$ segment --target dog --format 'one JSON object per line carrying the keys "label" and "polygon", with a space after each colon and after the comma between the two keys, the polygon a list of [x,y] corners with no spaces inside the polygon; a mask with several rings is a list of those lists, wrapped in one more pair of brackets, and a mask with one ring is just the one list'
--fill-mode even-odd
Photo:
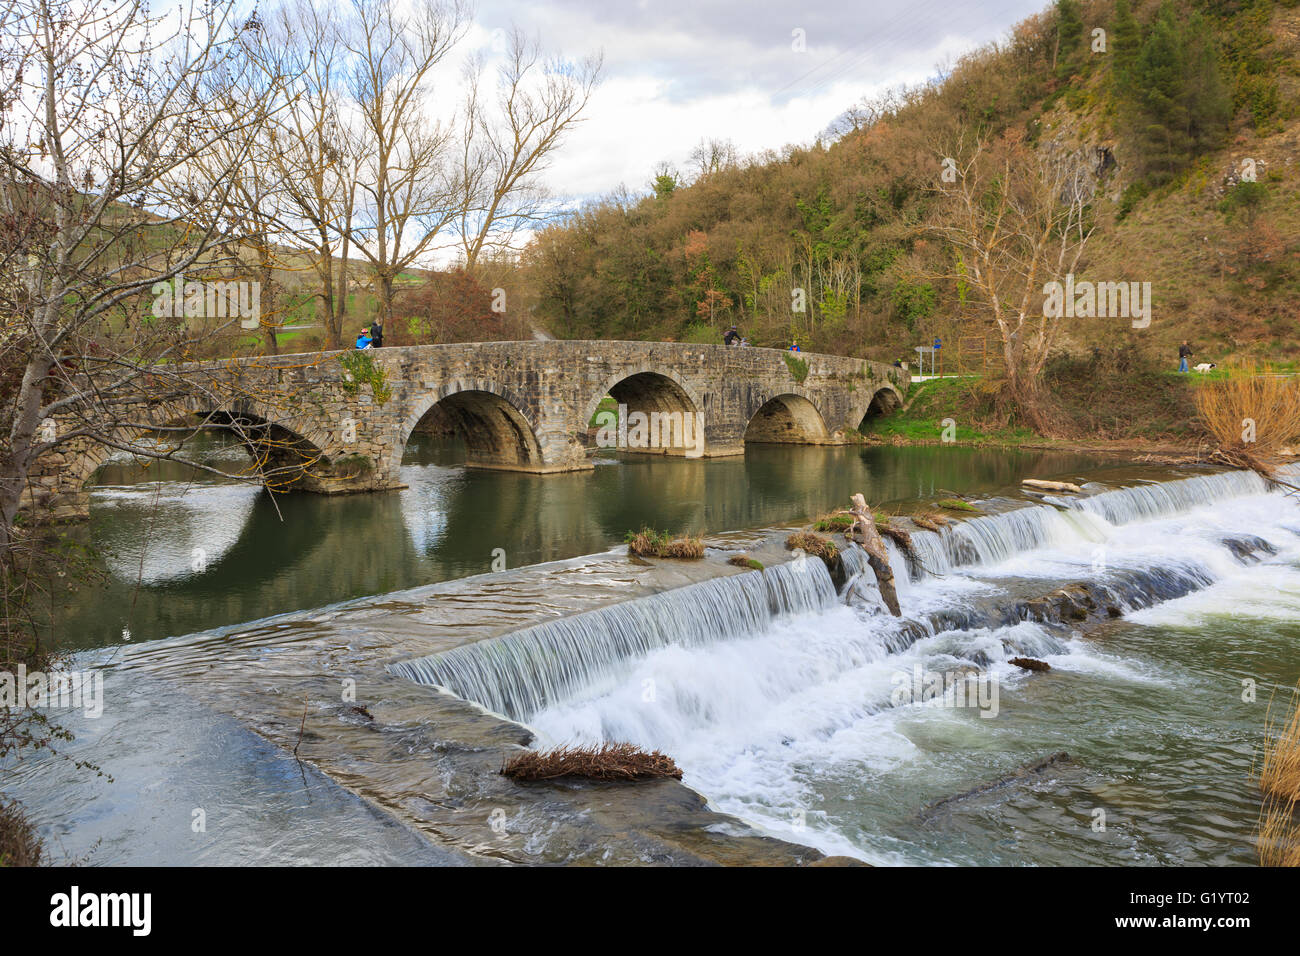
{"label": "dog", "polygon": [[1193,367],[1193,370],[1201,373],[1205,373],[1217,367],[1216,363],[1200,363]]}

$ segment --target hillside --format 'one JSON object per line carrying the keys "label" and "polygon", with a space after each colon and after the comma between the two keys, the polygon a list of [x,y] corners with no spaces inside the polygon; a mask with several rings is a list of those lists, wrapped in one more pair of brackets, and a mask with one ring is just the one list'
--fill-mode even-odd
{"label": "hillside", "polygon": [[[1021,136],[1043,157],[1068,154],[1096,187],[1087,215],[1094,231],[1077,271],[1082,279],[1152,282],[1152,324],[1139,332],[1123,319],[1071,319],[1055,346],[1078,356],[1123,345],[1168,364],[1185,338],[1210,362],[1250,358],[1295,366],[1300,360],[1296,300],[1300,288],[1300,5],[1274,0],[1139,0],[1130,8],[1124,0],[1062,1],[1010,29],[1006,40],[962,59],[940,83],[860,104],[840,119],[850,129],[836,140],[735,161],[685,184],[668,174],[657,177],[648,195],[598,202],[540,235],[525,253],[526,275],[537,318],[559,337],[659,338],[714,342],[734,322],[754,344],[783,346],[796,337],[805,348],[893,360],[940,335],[948,362],[982,368],[987,315],[958,282],[933,276],[952,269],[952,252],[926,232],[946,145],[981,137]],[[792,312],[792,301],[803,294],[807,309]]]}

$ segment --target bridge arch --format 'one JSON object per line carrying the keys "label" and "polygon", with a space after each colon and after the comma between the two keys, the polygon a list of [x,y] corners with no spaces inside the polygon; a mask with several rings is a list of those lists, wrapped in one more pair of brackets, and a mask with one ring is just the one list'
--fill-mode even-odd
{"label": "bridge arch", "polygon": [[857,428],[861,430],[872,422],[900,408],[904,402],[903,393],[895,386],[891,384],[885,384],[874,390],[866,401],[854,413],[852,418],[858,421]]}
{"label": "bridge arch", "polygon": [[831,437],[822,414],[808,397],[792,392],[787,392],[767,399],[749,415],[744,435],[744,443],[782,443],[815,444],[829,441]]}
{"label": "bridge arch", "polygon": [[[118,426],[113,438],[124,445],[137,445],[143,437],[155,432],[174,435],[179,439],[178,448],[200,430],[232,434],[248,454],[251,464],[247,477],[264,477],[264,484],[273,490],[286,491],[311,482],[310,472],[322,459],[320,435],[308,437],[290,425],[269,418],[253,405],[245,403],[238,408],[228,409],[182,404],[161,404],[154,407],[149,425]],[[65,456],[67,462],[59,482],[67,492],[80,493],[117,449],[91,439],[83,439],[79,450]],[[184,463],[192,463],[187,456],[179,455],[174,460]]]}
{"label": "bridge arch", "polygon": [[493,381],[481,379],[451,381],[434,389],[417,402],[402,425],[393,454],[394,474],[416,427],[436,406],[443,413],[447,421],[467,445],[466,465],[498,469],[531,471],[543,468],[546,463],[536,427],[527,414],[528,405],[511,390]]}
{"label": "bridge arch", "polygon": [[650,421],[650,439],[655,444],[637,448],[630,434],[626,450],[643,453],[676,455],[704,453],[705,441],[703,434],[696,434],[696,424],[702,420],[696,416],[704,411],[704,404],[699,394],[674,371],[646,366],[622,370],[609,376],[601,385],[584,410],[580,425],[584,433],[606,395],[626,407],[629,418],[636,412],[644,413]]}

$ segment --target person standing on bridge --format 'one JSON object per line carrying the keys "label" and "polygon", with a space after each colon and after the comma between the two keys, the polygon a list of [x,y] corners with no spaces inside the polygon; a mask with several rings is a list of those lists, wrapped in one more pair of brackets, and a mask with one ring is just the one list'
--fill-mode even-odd
{"label": "person standing on bridge", "polygon": [[371,323],[370,332],[372,343],[372,347],[376,348],[383,347],[383,325],[382,320],[377,319]]}
{"label": "person standing on bridge", "polygon": [[792,342],[789,348],[789,352],[801,352],[801,349],[799,345],[796,340],[792,340]]}
{"label": "person standing on bridge", "polygon": [[731,346],[738,344],[741,340],[741,336],[734,324],[723,335],[724,345]]}
{"label": "person standing on bridge", "polygon": [[370,328],[363,328],[358,336],[355,346],[356,350],[363,350],[371,347],[373,341],[370,336]]}

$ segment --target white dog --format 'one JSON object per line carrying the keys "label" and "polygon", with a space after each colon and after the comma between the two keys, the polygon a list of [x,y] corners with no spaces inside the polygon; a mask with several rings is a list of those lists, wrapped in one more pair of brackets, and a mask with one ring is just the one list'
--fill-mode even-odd
{"label": "white dog", "polygon": [[1193,367],[1193,370],[1201,373],[1205,373],[1217,367],[1216,363],[1201,363]]}

